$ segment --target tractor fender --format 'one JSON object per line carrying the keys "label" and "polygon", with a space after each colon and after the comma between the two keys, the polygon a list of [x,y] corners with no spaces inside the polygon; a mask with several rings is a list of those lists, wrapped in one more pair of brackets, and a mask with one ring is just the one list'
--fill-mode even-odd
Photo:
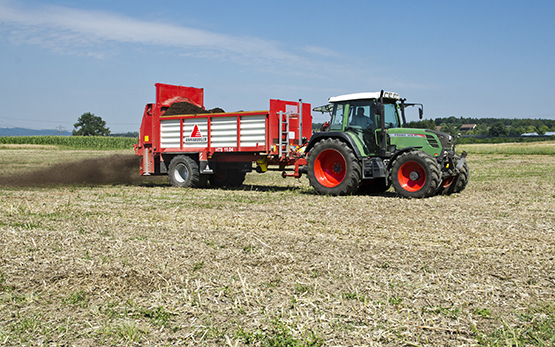
{"label": "tractor fender", "polygon": [[335,138],[339,139],[347,144],[353,151],[355,155],[358,160],[362,160],[361,154],[358,148],[354,142],[352,138],[343,132],[317,132],[312,135],[310,140],[305,149],[305,153],[309,153],[312,147],[318,142],[323,139],[330,138]]}
{"label": "tractor fender", "polygon": [[416,149],[420,151],[421,147],[407,147],[400,150],[394,152],[394,153],[389,159],[389,160],[388,164],[386,168],[388,171],[391,167],[393,163],[397,158],[398,156],[402,154]]}

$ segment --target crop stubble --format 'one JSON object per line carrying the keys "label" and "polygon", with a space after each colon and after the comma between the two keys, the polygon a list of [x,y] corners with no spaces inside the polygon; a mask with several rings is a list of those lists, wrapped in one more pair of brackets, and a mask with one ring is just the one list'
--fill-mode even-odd
{"label": "crop stubble", "polygon": [[125,185],[61,185],[43,188],[1,188],[0,251],[0,317],[0,344],[40,343],[85,345],[120,344],[260,344],[284,334],[299,341],[338,345],[475,345],[479,338],[507,325],[516,328],[521,314],[530,313],[530,308],[554,301],[555,164],[552,156],[475,156],[470,157],[471,179],[463,194],[419,200],[399,199],[389,192],[381,196],[326,197],[314,195],[306,180],[281,180],[278,173],[248,174],[243,190],[192,189],[180,190],[159,182],[141,183],[133,179]]}

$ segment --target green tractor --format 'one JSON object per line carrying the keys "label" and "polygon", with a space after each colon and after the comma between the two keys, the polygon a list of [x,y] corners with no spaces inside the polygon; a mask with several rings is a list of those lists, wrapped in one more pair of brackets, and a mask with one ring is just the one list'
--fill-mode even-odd
{"label": "green tractor", "polygon": [[418,111],[422,119],[423,104],[408,104],[396,93],[382,91],[378,93],[361,93],[345,95],[330,98],[328,105],[315,108],[314,111],[329,112],[332,120],[325,124],[323,131],[313,134],[305,150],[308,155],[308,164],[301,170],[308,175],[310,183],[317,193],[331,195],[349,195],[359,192],[364,194],[383,193],[392,186],[399,196],[409,198],[424,198],[439,194],[447,195],[460,192],[466,187],[469,176],[469,169],[466,160],[466,151],[459,155],[455,151],[456,141],[448,134],[432,130],[406,128],[405,108],[411,106],[419,106]]}

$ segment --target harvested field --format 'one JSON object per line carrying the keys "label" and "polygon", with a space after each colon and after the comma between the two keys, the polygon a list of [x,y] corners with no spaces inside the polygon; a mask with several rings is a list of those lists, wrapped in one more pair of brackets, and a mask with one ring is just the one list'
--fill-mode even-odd
{"label": "harvested field", "polygon": [[[88,346],[111,345],[343,346],[348,345],[395,346],[549,345],[555,338],[555,156],[548,155],[469,154],[470,182],[462,194],[418,200],[400,199],[390,192],[380,196],[331,197],[314,195],[306,179],[281,179],[279,172],[249,173],[242,190],[198,189],[177,189],[160,180],[93,183],[57,182],[57,186],[22,188],[4,183],[0,188],[0,345]],[[99,157],[102,152],[31,149],[0,150],[2,177],[63,166],[71,159]],[[115,154],[130,155],[124,152],[103,152],[107,158]]]}

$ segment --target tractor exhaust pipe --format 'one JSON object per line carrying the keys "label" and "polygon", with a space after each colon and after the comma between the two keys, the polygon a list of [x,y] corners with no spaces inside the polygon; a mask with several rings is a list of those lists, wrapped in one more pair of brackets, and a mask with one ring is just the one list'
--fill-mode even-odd
{"label": "tractor exhaust pipe", "polygon": [[387,147],[386,131],[385,126],[385,114],[383,100],[384,91],[382,90],[381,89],[380,95],[379,102],[377,106],[379,118],[379,125],[381,129],[380,136],[380,156],[382,157],[386,157]]}

